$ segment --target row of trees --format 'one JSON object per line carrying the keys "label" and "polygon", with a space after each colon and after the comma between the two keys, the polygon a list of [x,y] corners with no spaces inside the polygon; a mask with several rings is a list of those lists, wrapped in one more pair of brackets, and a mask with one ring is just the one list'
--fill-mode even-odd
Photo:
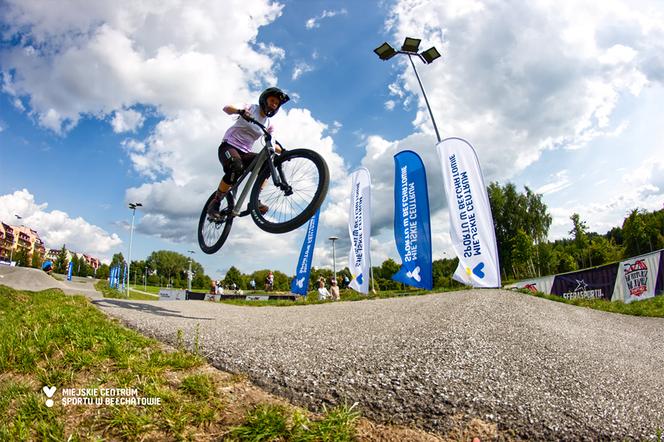
{"label": "row of trees", "polygon": [[561,273],[617,261],[629,257],[664,248],[664,209],[651,212],[635,209],[626,217],[621,226],[615,227],[605,234],[590,232],[586,223],[577,212],[571,215],[570,237],[552,242],[546,241],[552,218],[543,202],[541,194],[536,194],[526,187],[524,193],[519,193],[511,182],[502,187],[497,183],[491,183],[488,187],[488,194],[494,219],[501,271],[504,280],[525,278],[548,274]]}

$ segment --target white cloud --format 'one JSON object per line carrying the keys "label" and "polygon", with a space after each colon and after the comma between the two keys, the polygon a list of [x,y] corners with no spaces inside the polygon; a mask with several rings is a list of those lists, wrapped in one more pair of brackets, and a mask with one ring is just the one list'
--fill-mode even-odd
{"label": "white cloud", "polygon": [[396,104],[394,100],[389,100],[384,103],[385,110],[391,111],[394,110]]}
{"label": "white cloud", "polygon": [[293,69],[291,77],[292,80],[296,80],[300,77],[305,73],[313,71],[314,67],[305,62],[298,62]]}
{"label": "white cloud", "polygon": [[279,50],[273,47],[262,47],[267,54],[252,49],[251,45],[260,27],[272,21],[280,14],[281,6],[267,1],[200,2],[195,4],[178,0],[151,6],[131,1],[114,2],[113,6],[90,2],[84,6],[74,0],[58,2],[58,8],[44,8],[40,1],[7,1],[3,6],[4,23],[10,24],[7,33],[20,32],[26,42],[26,46],[5,49],[2,60],[4,91],[16,97],[28,97],[29,110],[36,115],[41,125],[57,132],[64,132],[76,125],[81,114],[101,116],[139,104],[149,104],[170,119],[190,109],[202,109],[208,112],[218,111],[217,103],[236,97],[245,100],[249,95],[246,78],[261,82],[273,82],[270,56],[278,57]]}
{"label": "white cloud", "polygon": [[111,124],[115,133],[129,132],[133,132],[142,126],[145,120],[144,116],[141,113],[131,109],[122,109],[114,112]]}
{"label": "white cloud", "polygon": [[346,9],[342,9],[337,11],[331,10],[325,10],[319,15],[315,17],[309,18],[305,23],[306,29],[311,29],[320,27],[320,22],[322,19],[334,17],[338,15],[345,15],[348,13]]}
{"label": "white cloud", "polygon": [[569,176],[569,170],[561,170],[551,176],[552,181],[536,189],[534,193],[543,194],[549,194],[557,192],[562,190],[572,185]]}
{"label": "white cloud", "polygon": [[37,204],[34,197],[26,188],[10,194],[0,195],[0,220],[11,225],[16,225],[17,221],[15,214],[22,216],[20,223],[37,231],[47,248],[60,248],[65,244],[67,249],[88,254],[110,260],[109,251],[123,243],[116,233],[110,234],[99,227],[91,224],[80,217],[72,218],[66,213],[58,210],[47,211],[48,203]]}
{"label": "white cloud", "polygon": [[[645,9],[634,7],[624,2],[611,1],[599,7],[595,2],[510,2],[488,5],[485,1],[465,2],[446,2],[434,8],[426,2],[403,0],[394,6],[389,24],[397,42],[410,35],[422,35],[424,48],[435,45],[443,55],[441,59],[419,70],[442,133],[470,138],[480,151],[487,176],[491,179],[509,178],[537,160],[543,150],[564,147],[582,148],[594,139],[614,132],[613,114],[622,96],[637,95],[651,81],[660,81],[644,60],[662,56],[664,21],[656,19]],[[388,88],[396,95],[402,88],[419,99],[419,108],[414,124],[418,130],[431,134],[431,123],[411,67],[402,59],[403,72],[399,78],[400,85]]]}

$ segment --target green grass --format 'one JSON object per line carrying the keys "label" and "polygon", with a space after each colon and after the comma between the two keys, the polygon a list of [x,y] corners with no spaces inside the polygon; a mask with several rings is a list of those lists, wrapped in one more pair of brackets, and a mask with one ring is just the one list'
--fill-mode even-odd
{"label": "green grass", "polygon": [[318,420],[312,420],[300,412],[290,413],[283,407],[278,405],[262,405],[258,406],[249,413],[244,424],[233,429],[229,434],[234,440],[258,442],[267,441],[286,441],[301,442],[328,441],[343,442],[356,440],[355,423],[359,417],[359,413],[354,410],[354,406],[341,406],[325,412],[324,416]]}
{"label": "green grass", "polygon": [[664,296],[662,295],[640,301],[636,301],[626,304],[621,301],[610,301],[602,299],[573,299],[569,300],[559,296],[545,294],[541,292],[533,293],[525,289],[521,289],[520,292],[554,301],[598,310],[635,316],[660,317],[664,317]]}
{"label": "green grass", "polygon": [[[356,412],[333,409],[317,421],[310,421],[305,412],[283,408],[264,417],[253,408],[248,412],[241,425],[231,428],[223,415],[231,405],[235,407],[234,416],[249,406],[244,404],[232,404],[234,395],[225,396],[214,376],[222,376],[216,371],[200,373],[205,363],[203,358],[185,349],[183,335],[196,335],[198,330],[179,331],[180,343],[175,351],[165,351],[158,342],[123,327],[117,321],[109,319],[83,296],[69,296],[57,289],[35,292],[18,291],[0,285],[0,425],[0,440],[24,441],[33,440],[138,440],[146,438],[154,440],[220,440],[232,431],[242,432],[261,427],[269,434],[291,434],[299,440],[333,440],[335,434],[353,434]],[[139,398],[160,398],[162,404],[150,406],[107,405],[64,406],[63,388],[137,388]],[[47,408],[42,386],[57,386],[53,408]],[[193,336],[193,348],[188,350],[198,352],[198,338]],[[240,378],[231,378],[231,384],[245,382]],[[285,419],[286,428],[279,422],[280,416]],[[298,427],[294,422],[304,422]]]}
{"label": "green grass", "polygon": [[135,292],[130,290],[128,293],[128,298],[126,293],[116,289],[109,286],[108,281],[104,280],[99,280],[95,285],[96,290],[102,293],[105,298],[123,299],[138,300],[151,300],[153,301],[159,299],[154,296],[147,295],[140,293]]}

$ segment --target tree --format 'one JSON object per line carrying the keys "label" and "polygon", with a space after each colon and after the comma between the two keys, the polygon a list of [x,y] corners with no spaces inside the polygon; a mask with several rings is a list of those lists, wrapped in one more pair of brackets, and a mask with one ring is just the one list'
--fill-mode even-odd
{"label": "tree", "polygon": [[33,268],[40,268],[44,260],[43,254],[40,253],[36,251],[32,254],[31,262],[30,266]]}
{"label": "tree", "polygon": [[532,238],[523,230],[519,228],[512,244],[513,273],[519,278],[535,276],[535,271],[532,265],[532,260],[534,248]]}
{"label": "tree", "polygon": [[[547,236],[552,220],[547,211],[547,207],[542,201],[542,195],[533,192],[525,186],[525,194],[518,193],[514,184],[509,183],[502,187],[496,182],[489,184],[487,189],[493,217],[500,264],[503,276],[506,280],[508,273],[515,276],[515,269],[525,266],[533,269],[532,254],[528,263],[516,262],[513,254],[517,238],[519,230],[523,232],[530,238],[531,244],[537,245],[543,242]],[[539,248],[535,248],[535,258],[538,257]],[[537,260],[538,273],[542,263]]]}
{"label": "tree", "polygon": [[16,263],[17,266],[22,266],[27,267],[29,264],[30,259],[29,258],[29,253],[27,249],[22,247],[18,247],[16,251],[13,255],[13,259]]}
{"label": "tree", "polygon": [[68,267],[69,262],[67,258],[67,250],[64,244],[59,252],[54,264],[54,273],[66,274]]}
{"label": "tree", "polygon": [[452,277],[458,265],[458,257],[453,259],[444,259],[434,260],[432,264],[433,284],[435,288],[448,288],[461,286],[461,284],[453,280]]}
{"label": "tree", "polygon": [[109,278],[110,274],[110,270],[109,265],[105,264],[101,264],[98,268],[96,272],[96,278],[104,280]]}
{"label": "tree", "polygon": [[[586,256],[590,257],[587,250],[589,246],[588,228],[586,223],[580,219],[580,215],[576,213],[573,213],[570,218],[573,224],[573,228],[568,232],[573,235],[574,245],[575,249],[573,253],[580,267],[586,267]],[[592,266],[592,260],[590,260],[588,265]]]}
{"label": "tree", "polygon": [[235,266],[231,266],[226,273],[224,280],[224,285],[229,288],[234,282],[240,288],[243,281],[242,274]]}
{"label": "tree", "polygon": [[110,268],[112,268],[119,265],[124,265],[125,261],[124,257],[123,257],[122,253],[117,253],[115,254],[114,254],[111,261]]}
{"label": "tree", "polygon": [[635,208],[624,221],[622,228],[626,256],[635,256],[664,248],[664,209],[654,212],[640,211]]}

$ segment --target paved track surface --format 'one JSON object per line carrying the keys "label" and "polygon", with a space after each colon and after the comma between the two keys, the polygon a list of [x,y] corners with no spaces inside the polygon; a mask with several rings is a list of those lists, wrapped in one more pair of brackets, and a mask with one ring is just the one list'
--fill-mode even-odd
{"label": "paved track surface", "polygon": [[39,269],[20,267],[12,267],[4,265],[0,265],[0,284],[8,286],[19,290],[38,291],[54,288],[58,288],[70,294],[79,294],[87,296],[91,298],[101,298],[101,295],[95,290],[94,284],[97,280],[87,278],[73,277],[71,281],[67,281],[65,275],[56,275],[65,280],[61,281]]}
{"label": "paved track surface", "polygon": [[178,328],[184,332],[186,342],[193,346],[196,334],[203,352],[221,369],[248,374],[253,381],[271,391],[311,408],[357,401],[365,415],[378,421],[414,425],[434,432],[446,432],[452,425],[450,417],[467,420],[475,418],[498,424],[499,429],[514,430],[516,436],[534,440],[602,440],[654,438],[658,428],[664,428],[664,319],[632,317],[580,308],[503,290],[483,290],[404,298],[292,307],[251,308],[198,301],[134,302],[110,300],[94,301],[98,306],[137,330],[175,344]]}
{"label": "paved track surface", "polygon": [[[106,312],[147,335],[175,344],[178,330],[183,330],[186,344],[193,347],[196,336],[203,353],[220,369],[248,374],[254,382],[294,402],[314,409],[345,402],[358,402],[365,415],[379,421],[417,426],[435,432],[447,432],[455,420],[477,418],[497,424],[500,430],[514,430],[515,436],[533,440],[595,440],[654,439],[658,428],[664,429],[664,319],[633,317],[590,310],[502,290],[483,290],[414,297],[293,307],[243,307],[199,301],[133,301],[97,299],[92,302]],[[33,273],[27,280],[0,267],[0,283],[18,288],[41,290],[45,284],[61,287]]]}

